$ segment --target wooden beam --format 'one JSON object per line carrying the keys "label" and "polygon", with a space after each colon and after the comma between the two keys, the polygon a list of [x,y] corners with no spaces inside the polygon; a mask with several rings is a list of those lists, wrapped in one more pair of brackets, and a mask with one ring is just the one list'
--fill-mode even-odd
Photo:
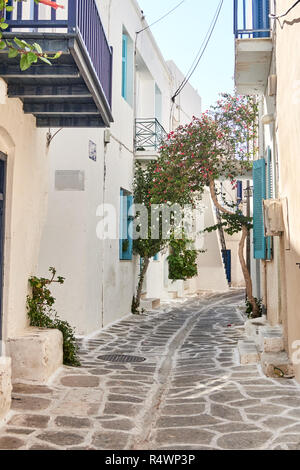
{"label": "wooden beam", "polygon": [[17,78],[21,80],[26,78],[37,79],[49,78],[53,79],[54,78],[60,79],[65,78],[76,78],[80,77],[80,73],[76,66],[68,65],[43,65],[35,64],[25,71],[21,71],[19,65],[0,64],[0,74],[4,79],[13,78]]}
{"label": "wooden beam", "polygon": [[51,98],[55,97],[64,98],[76,97],[85,98],[89,98],[92,96],[86,85],[56,85],[52,86],[35,84],[37,85],[24,85],[14,84],[8,83],[8,88],[7,92],[9,97],[30,98]]}
{"label": "wooden beam", "polygon": [[81,116],[79,117],[76,115],[65,117],[61,116],[54,116],[48,117],[40,115],[36,115],[36,123],[37,127],[42,128],[56,127],[58,128],[62,127],[69,128],[102,128],[106,127],[101,117],[94,117],[90,116],[86,117]]}
{"label": "wooden beam", "polygon": [[98,109],[94,103],[70,103],[66,102],[56,103],[42,103],[38,102],[34,103],[27,103],[25,102],[23,106],[24,113],[29,114],[29,113],[34,114],[45,115],[56,114],[54,115],[61,114],[63,115],[68,114],[75,115],[73,114],[95,115],[99,115],[100,113]]}

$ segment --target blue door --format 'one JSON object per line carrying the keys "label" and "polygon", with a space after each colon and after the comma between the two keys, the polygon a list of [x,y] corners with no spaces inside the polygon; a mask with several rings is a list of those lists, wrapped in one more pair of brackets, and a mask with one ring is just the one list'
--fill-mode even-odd
{"label": "blue door", "polygon": [[[5,201],[5,197],[6,175],[6,155],[0,152],[0,340],[2,340],[2,317],[3,283],[3,269],[4,247],[4,223]],[[0,356],[2,352],[0,347]]]}

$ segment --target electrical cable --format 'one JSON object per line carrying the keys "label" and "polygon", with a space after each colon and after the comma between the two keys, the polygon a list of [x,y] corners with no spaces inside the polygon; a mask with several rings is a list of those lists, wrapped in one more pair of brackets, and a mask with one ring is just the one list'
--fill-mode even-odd
{"label": "electrical cable", "polygon": [[139,34],[144,31],[150,28],[156,24],[161,21],[173,12],[183,4],[187,0],[182,0],[181,2],[174,7],[164,15],[154,22],[136,33],[137,34]]}
{"label": "electrical cable", "polygon": [[300,0],[297,0],[294,5],[289,8],[284,14],[276,16],[277,15],[270,14],[269,17],[273,19],[277,19],[287,16],[290,11],[292,11],[296,6],[296,5],[300,3]]}
{"label": "electrical cable", "polygon": [[213,19],[208,30],[200,49],[197,54],[195,59],[186,76],[172,97],[172,101],[174,102],[176,97],[179,95],[189,81],[192,76],[197,68],[207,48],[215,28],[223,6],[224,0],[221,0],[214,15]]}

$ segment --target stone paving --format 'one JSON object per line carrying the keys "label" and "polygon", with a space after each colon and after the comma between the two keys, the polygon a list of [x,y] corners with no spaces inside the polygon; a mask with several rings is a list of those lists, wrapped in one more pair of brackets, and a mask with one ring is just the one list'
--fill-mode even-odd
{"label": "stone paving", "polygon": [[[289,450],[300,449],[300,387],[294,380],[278,379],[269,379],[263,376],[259,366],[239,366],[236,352],[237,341],[243,337],[243,320],[237,307],[243,300],[243,291],[234,290],[227,294],[207,295],[167,306],[159,311],[140,316],[131,316],[106,329],[91,339],[80,339],[82,368],[72,368],[64,367],[47,386],[43,385],[15,384],[12,410],[6,424],[0,428],[0,449],[71,450],[75,449],[122,450],[149,450],[276,449]],[[133,354],[147,358],[145,362],[125,364],[106,362],[98,357],[107,353]]]}

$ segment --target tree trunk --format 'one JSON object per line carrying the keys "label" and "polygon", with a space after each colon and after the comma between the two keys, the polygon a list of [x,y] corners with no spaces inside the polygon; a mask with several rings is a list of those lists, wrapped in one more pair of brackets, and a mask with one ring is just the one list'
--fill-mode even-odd
{"label": "tree trunk", "polygon": [[[253,318],[259,317],[259,310],[256,302],[253,296],[253,292],[251,276],[250,276],[244,256],[244,250],[245,240],[247,239],[248,231],[247,227],[243,225],[242,232],[242,237],[239,244],[239,259],[241,266],[245,282],[246,288],[247,298],[252,306]],[[224,208],[219,202],[216,193],[215,188],[215,184],[214,180],[210,180],[210,190],[211,196],[215,206],[222,212],[228,214],[233,215],[233,213]]]}
{"label": "tree trunk", "polygon": [[133,298],[132,307],[132,313],[134,314],[138,314],[139,312],[140,303],[141,299],[143,284],[145,277],[146,273],[150,263],[150,259],[146,256],[143,260],[143,264],[139,279],[139,283],[138,283],[136,296]]}

